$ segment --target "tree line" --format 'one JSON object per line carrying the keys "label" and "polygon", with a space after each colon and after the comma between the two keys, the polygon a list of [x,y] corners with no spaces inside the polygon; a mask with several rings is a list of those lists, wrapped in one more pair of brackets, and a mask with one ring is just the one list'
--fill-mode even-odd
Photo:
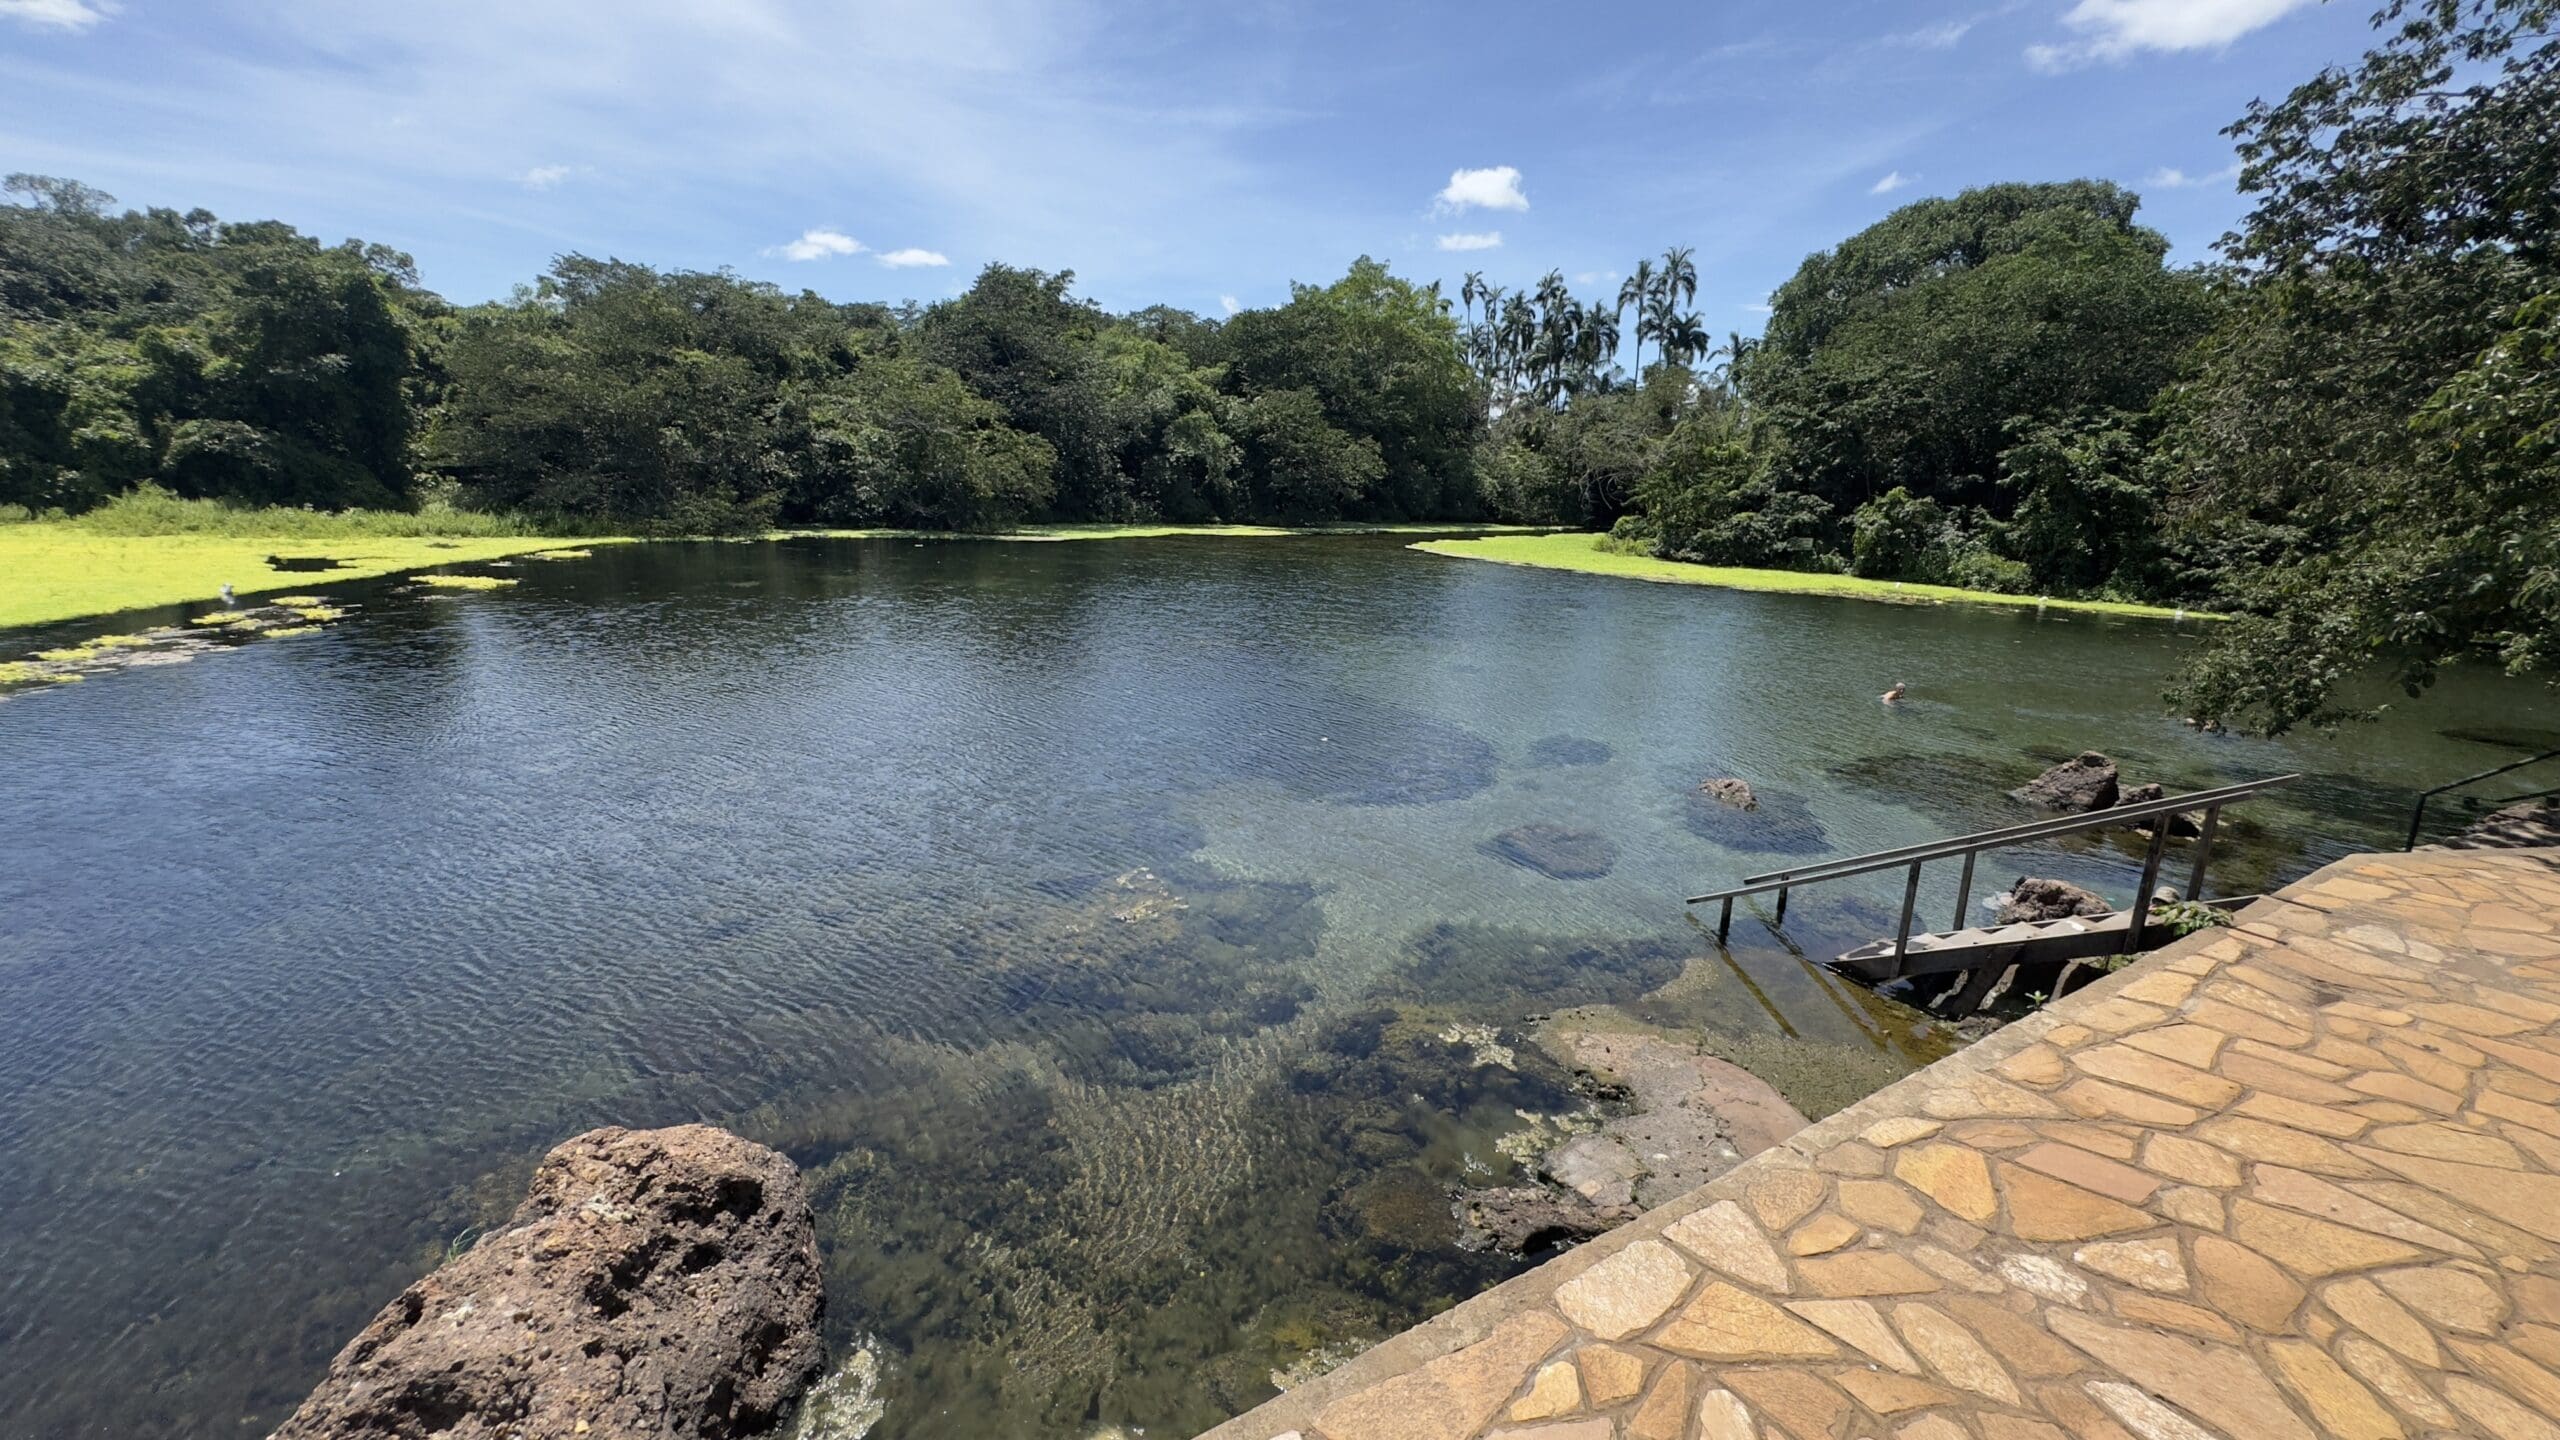
{"label": "tree line", "polygon": [[961,297],[927,306],[841,303],[735,277],[569,255],[505,302],[455,307],[426,289],[404,254],[196,212],[126,211],[77,182],[17,175],[0,210],[0,506],[77,513],[142,484],[243,503],[406,509],[426,500],[672,534],[811,524],[987,529],[1028,521],[1519,520],[1607,529],[1610,543],[1687,561],[1813,569],[2021,593],[2174,601],[2238,614],[2178,683],[2186,712],[2269,730],[2341,714],[2343,681],[2386,663],[2413,691],[2455,658],[2545,667],[2560,614],[2560,275],[2552,249],[2560,224],[2560,0],[2390,0],[2369,54],[2253,107],[2231,128],[2252,210],[2210,263],[2174,268],[2131,191],[2103,181],[1995,185],[1911,204],[1806,262],[1774,295],[1763,336],[1716,343],[1697,315],[1694,251],[1640,261],[1612,296],[1580,297],[1558,272],[1516,293],[1470,273],[1453,298],[1364,256],[1340,279],[1219,321],[1163,305],[1115,315],[1075,295],[1072,275],[990,264]]}

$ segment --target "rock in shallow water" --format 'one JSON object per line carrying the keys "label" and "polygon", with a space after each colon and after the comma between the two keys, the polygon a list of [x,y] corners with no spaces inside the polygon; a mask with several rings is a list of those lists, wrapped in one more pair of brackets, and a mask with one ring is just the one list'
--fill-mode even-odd
{"label": "rock in shallow water", "polygon": [[781,1154],[710,1126],[689,1125],[645,1132],[605,1127],[568,1140],[545,1157],[511,1222],[408,1288],[335,1358],[325,1379],[272,1440],[349,1440],[349,1436],[489,1440],[520,1436],[725,1440],[776,1434],[822,1365],[822,1283],[810,1204],[795,1167]]}
{"label": "rock in shallow water", "polygon": [[2013,884],[1995,916],[1995,923],[2004,925],[2106,915],[2113,909],[2102,896],[2081,887],[2056,879],[2023,877]]}
{"label": "rock in shallow water", "polygon": [[2018,799],[2058,811],[2081,813],[2113,807],[2117,802],[2119,793],[2118,766],[2105,755],[2091,750],[2054,766],[2011,793]]}
{"label": "rock in shallow water", "polygon": [[1607,875],[1617,855],[1617,844],[1597,832],[1550,824],[1529,824],[1506,831],[1484,846],[1488,853],[1556,879],[1588,879]]}

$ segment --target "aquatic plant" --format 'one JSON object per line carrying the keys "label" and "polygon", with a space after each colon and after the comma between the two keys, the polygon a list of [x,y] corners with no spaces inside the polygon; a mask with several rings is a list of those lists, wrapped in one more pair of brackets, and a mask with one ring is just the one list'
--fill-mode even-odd
{"label": "aquatic plant", "polygon": [[592,558],[593,550],[584,548],[537,551],[532,553],[527,558],[540,561],[556,561]]}
{"label": "aquatic plant", "polygon": [[154,643],[150,636],[136,634],[112,634],[94,638],[73,646],[49,649],[35,652],[35,659],[59,663],[73,663],[94,660],[119,649],[142,648]]}
{"label": "aquatic plant", "polygon": [[302,619],[314,622],[328,622],[343,618],[348,613],[345,609],[314,602],[309,604],[284,606]]}
{"label": "aquatic plant", "polygon": [[0,687],[14,687],[32,684],[78,682],[82,677],[76,673],[49,670],[31,663],[20,661],[16,662],[0,662]]}
{"label": "aquatic plant", "polygon": [[434,588],[467,591],[490,591],[520,584],[518,579],[479,575],[429,574],[418,577],[421,583]]}
{"label": "aquatic plant", "polygon": [[292,625],[269,629],[262,632],[270,638],[284,638],[317,633],[321,627],[314,625]]}

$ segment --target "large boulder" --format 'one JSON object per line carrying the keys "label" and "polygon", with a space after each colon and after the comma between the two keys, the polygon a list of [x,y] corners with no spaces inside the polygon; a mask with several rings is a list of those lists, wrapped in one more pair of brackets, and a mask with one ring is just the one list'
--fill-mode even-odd
{"label": "large boulder", "polygon": [[322,1382],[273,1440],[351,1440],[355,1437],[460,1440],[585,1436],[590,1440],[717,1440],[778,1434],[798,1398],[822,1368],[822,1279],[809,1200],[793,1164],[777,1152],[711,1126],[688,1125],[658,1130],[598,1129],[566,1141],[545,1157],[512,1220],[407,1289],[338,1354]]}
{"label": "large boulder", "polygon": [[1711,777],[1701,781],[1699,788],[1700,792],[1722,803],[1744,810],[1755,810],[1759,806],[1754,790],[1747,781],[1734,777]]}
{"label": "large boulder", "polygon": [[2015,882],[1996,915],[1996,923],[2003,925],[2109,914],[2112,908],[2103,897],[2081,887],[2058,880],[2028,877]]}
{"label": "large boulder", "polygon": [[2114,807],[2119,799],[2119,778],[2117,764],[2099,752],[2090,751],[2052,767],[2011,793],[2015,798],[2058,811],[2082,813]]}

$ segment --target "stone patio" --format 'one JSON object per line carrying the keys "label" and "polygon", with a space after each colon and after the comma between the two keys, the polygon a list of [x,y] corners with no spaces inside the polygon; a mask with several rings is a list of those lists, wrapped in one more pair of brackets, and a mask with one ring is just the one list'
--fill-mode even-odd
{"label": "stone patio", "polygon": [[2560,1440],[2560,850],[2426,852],[2343,861],[2243,912],[2237,928],[2194,935],[1803,1132],[1696,1191],[1502,1286],[1211,1432],[1207,1440],[1885,1440],[2168,1440],[2461,1435]]}

